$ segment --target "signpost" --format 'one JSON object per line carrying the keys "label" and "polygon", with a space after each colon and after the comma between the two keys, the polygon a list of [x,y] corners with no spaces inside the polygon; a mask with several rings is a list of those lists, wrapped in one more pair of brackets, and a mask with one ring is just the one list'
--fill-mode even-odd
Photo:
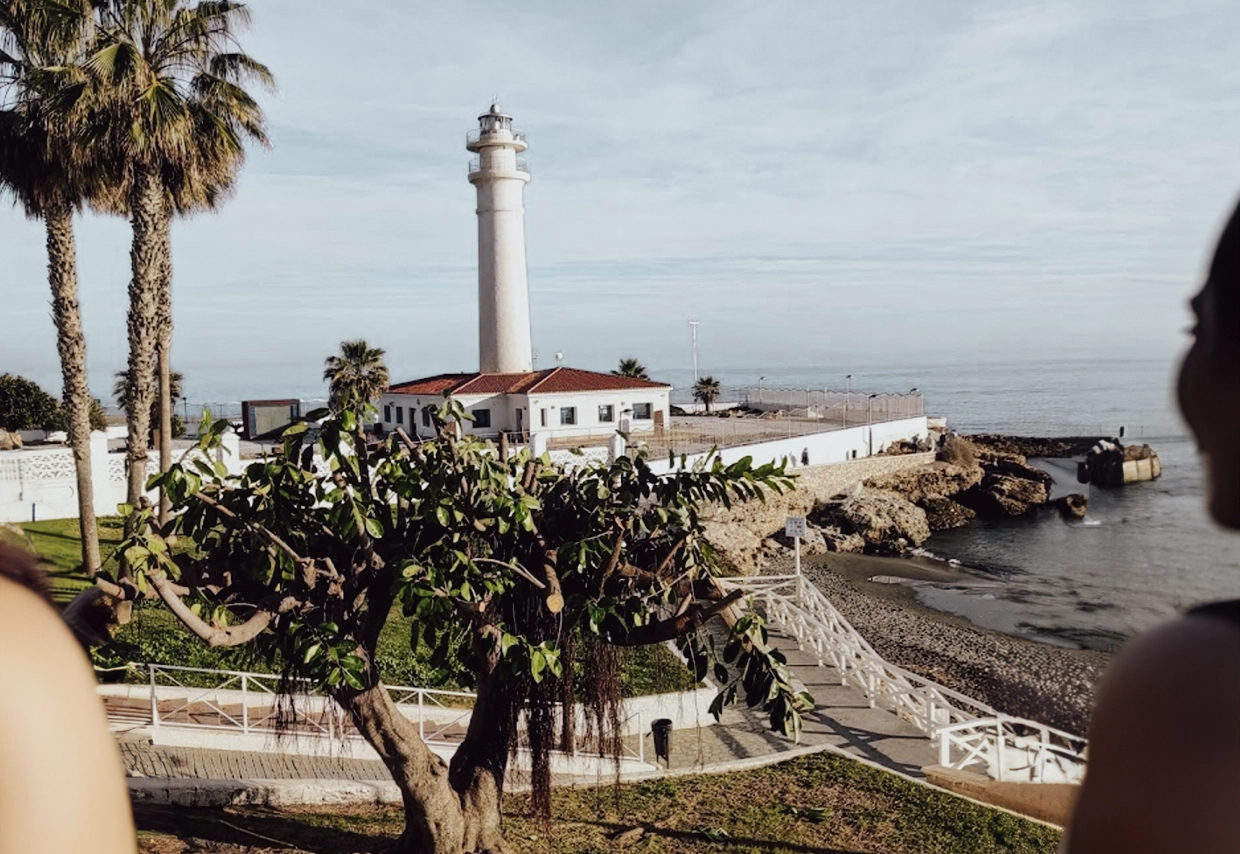
{"label": "signpost", "polygon": [[807,535],[807,518],[802,516],[786,516],[785,532],[786,536],[793,538],[794,542],[795,564],[795,573],[797,577],[797,599],[799,603],[801,596],[802,573],[801,564],[801,539]]}

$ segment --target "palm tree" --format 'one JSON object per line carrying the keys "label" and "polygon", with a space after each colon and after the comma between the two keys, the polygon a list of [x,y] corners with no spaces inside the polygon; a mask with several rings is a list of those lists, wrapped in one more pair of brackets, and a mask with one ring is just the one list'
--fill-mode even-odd
{"label": "palm tree", "polygon": [[710,413],[710,408],[712,403],[717,400],[720,395],[720,382],[712,376],[703,376],[695,384],[693,388],[693,393],[694,399],[704,404],[706,413]]}
{"label": "palm tree", "polygon": [[[128,414],[131,398],[128,371],[119,371],[114,374],[113,396],[117,406]],[[167,408],[171,413],[177,401],[183,398],[183,376],[180,372],[169,371],[169,392],[170,404]],[[158,411],[163,409],[163,393],[156,382],[149,420],[152,433],[156,428],[156,422],[160,421]],[[179,419],[172,415],[170,429],[172,439],[178,436],[178,427],[183,427]],[[163,424],[158,424],[159,429],[163,430]]]}
{"label": "palm tree", "polygon": [[329,407],[337,414],[347,411],[356,413],[360,422],[366,410],[387,388],[389,381],[388,371],[383,361],[385,350],[378,348],[371,348],[363,339],[341,342],[340,354],[326,358],[323,377],[329,384]]}
{"label": "palm tree", "polygon": [[89,147],[80,145],[75,136],[80,127],[78,108],[83,80],[74,66],[90,34],[91,0],[0,0],[0,190],[11,193],[28,217],[44,220],[47,238],[48,273],[63,385],[62,393],[75,467],[83,568],[92,576],[102,567],[91,473],[90,437],[92,401],[87,379],[85,343],[78,294],[73,214],[92,193],[101,191],[100,172]]}
{"label": "palm tree", "polygon": [[128,409],[129,501],[136,504],[145,488],[147,442],[157,354],[161,397],[161,469],[171,463],[171,393],[170,389],[171,287],[170,223],[173,215],[216,206],[227,195],[244,160],[246,139],[267,144],[263,112],[243,85],[252,81],[271,88],[273,81],[267,68],[239,50],[237,34],[249,24],[249,11],[239,3],[178,0],[93,0],[98,14],[97,41],[84,66],[93,80],[93,136],[115,159],[125,191],[124,207],[132,222],[128,373],[135,404]]}
{"label": "palm tree", "polygon": [[613,375],[644,380],[649,380],[646,367],[636,358],[622,358],[619,363],[618,369],[611,372]]}

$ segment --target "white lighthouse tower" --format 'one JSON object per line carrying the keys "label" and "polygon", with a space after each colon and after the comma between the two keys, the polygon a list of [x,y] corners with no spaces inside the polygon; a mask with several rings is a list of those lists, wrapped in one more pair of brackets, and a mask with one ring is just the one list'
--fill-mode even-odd
{"label": "white lighthouse tower", "polygon": [[467,149],[479,156],[470,162],[468,178],[477,190],[480,373],[519,373],[532,371],[532,349],[523,221],[523,187],[530,179],[528,168],[516,155],[527,147],[523,134],[512,129],[512,117],[501,112],[494,102],[489,110],[479,117],[479,130],[467,134]]}

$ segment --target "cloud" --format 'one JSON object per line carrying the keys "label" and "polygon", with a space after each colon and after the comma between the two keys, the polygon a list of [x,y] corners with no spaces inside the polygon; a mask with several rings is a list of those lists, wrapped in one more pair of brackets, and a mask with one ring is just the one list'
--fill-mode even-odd
{"label": "cloud", "polygon": [[[1184,297],[1199,275],[1210,241],[1235,194],[1234,140],[1240,133],[1240,63],[1229,41],[1240,15],[1226,3],[873,3],[855,7],[787,2],[695,4],[417,4],[354,0],[347,14],[313,14],[318,5],[284,0],[262,4],[244,44],[279,76],[280,94],[265,98],[275,148],[251,155],[235,198],[221,212],[175,225],[177,346],[191,394],[308,393],[318,387],[321,359],[344,337],[364,335],[387,348],[397,376],[473,367],[476,352],[474,191],[465,181],[464,133],[494,93],[528,134],[534,179],[525,192],[535,346],[568,353],[582,366],[607,367],[622,353],[663,365],[687,361],[685,320],[700,317],[703,337],[743,362],[813,364],[815,359],[848,358],[880,341],[882,358],[913,363],[994,343],[1035,355],[1093,325],[1099,351],[1176,346]],[[0,361],[47,381],[57,375],[39,227],[2,210],[0,228],[8,333],[0,338]],[[84,303],[96,384],[124,361],[125,223],[86,217],[80,225]]]}

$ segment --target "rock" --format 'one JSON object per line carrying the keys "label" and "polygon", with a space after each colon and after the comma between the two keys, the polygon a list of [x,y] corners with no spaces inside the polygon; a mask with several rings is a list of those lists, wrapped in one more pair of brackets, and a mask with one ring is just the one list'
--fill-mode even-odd
{"label": "rock", "polygon": [[1033,481],[1041,484],[1049,490],[1053,485],[1054,481],[1052,476],[1044,470],[1027,464],[1023,458],[1015,459],[1008,457],[989,462],[982,462],[983,471],[989,474],[994,474],[1018,478]]}
{"label": "rock", "polygon": [[926,513],[928,524],[932,532],[962,527],[968,524],[977,515],[974,511],[951,499],[941,495],[930,495],[922,499],[918,504]]}
{"label": "rock", "polygon": [[858,534],[852,533],[846,533],[836,526],[828,526],[819,530],[823,538],[826,549],[831,552],[852,553],[860,553],[865,550],[866,542],[864,538]]}
{"label": "rock", "polygon": [[979,467],[966,467],[940,461],[865,481],[865,487],[897,493],[911,503],[918,504],[930,496],[950,496],[975,486],[983,480],[983,470]]}
{"label": "rock", "polygon": [[858,534],[865,542],[867,551],[904,550],[896,541],[904,540],[906,544],[919,545],[931,535],[925,512],[895,492],[879,490],[861,486],[840,504],[826,506],[816,513],[816,521],[820,520],[827,526],[837,526],[842,532]]}
{"label": "rock", "polygon": [[23,442],[20,435],[15,432],[10,432],[0,429],[0,451],[7,450],[15,450],[23,447]]}
{"label": "rock", "polygon": [[1054,503],[1060,514],[1065,519],[1082,519],[1087,515],[1088,505],[1088,496],[1076,493],[1059,497]]}
{"label": "rock", "polygon": [[1047,502],[1049,493],[1045,484],[1034,480],[989,471],[979,485],[955,496],[955,500],[984,518],[1023,515],[1033,507]]}

